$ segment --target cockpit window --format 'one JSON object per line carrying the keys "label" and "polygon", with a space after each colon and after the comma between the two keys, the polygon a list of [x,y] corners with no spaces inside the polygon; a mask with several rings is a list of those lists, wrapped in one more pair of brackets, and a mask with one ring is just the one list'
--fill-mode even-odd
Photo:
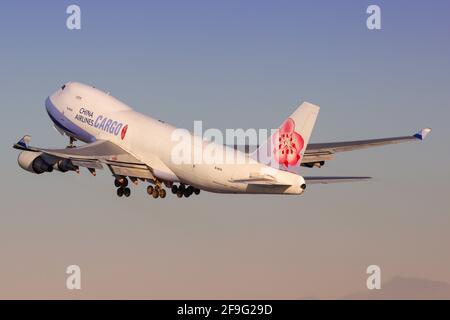
{"label": "cockpit window", "polygon": [[66,87],[66,85],[63,85],[61,88],[63,91]]}

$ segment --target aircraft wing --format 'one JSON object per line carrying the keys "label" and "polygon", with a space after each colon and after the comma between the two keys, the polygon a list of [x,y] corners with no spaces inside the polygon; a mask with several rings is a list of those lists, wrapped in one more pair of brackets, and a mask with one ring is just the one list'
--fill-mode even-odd
{"label": "aircraft wing", "polygon": [[78,147],[59,149],[47,149],[28,146],[31,136],[25,136],[17,143],[12,147],[21,150],[41,153],[53,161],[65,159],[69,160],[76,166],[85,167],[89,169],[102,169],[105,164],[114,174],[119,175],[150,179],[154,177],[150,168],[131,154],[109,141],[101,140]]}
{"label": "aircraft wing", "polygon": [[413,135],[409,136],[396,137],[377,139],[354,141],[323,143],[309,143],[307,147],[301,164],[315,163],[319,163],[323,161],[334,159],[334,153],[343,152],[374,147],[405,142],[416,141],[420,141],[425,139],[427,135],[431,132],[431,128],[426,128]]}
{"label": "aircraft wing", "polygon": [[353,182],[366,181],[372,178],[370,177],[350,177],[352,176],[346,177],[333,176],[327,177],[322,177],[318,176],[320,177],[302,177],[305,179],[305,183],[308,185],[313,184],[325,184],[338,183]]}

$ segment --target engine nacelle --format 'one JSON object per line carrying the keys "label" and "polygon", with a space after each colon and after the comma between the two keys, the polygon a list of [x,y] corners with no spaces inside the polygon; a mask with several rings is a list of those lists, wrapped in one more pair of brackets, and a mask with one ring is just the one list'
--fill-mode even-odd
{"label": "engine nacelle", "polygon": [[53,166],[45,161],[42,156],[42,153],[36,152],[26,151],[22,151],[18,157],[18,163],[21,168],[29,172],[37,174],[41,174],[45,172],[53,172]]}
{"label": "engine nacelle", "polygon": [[60,160],[54,164],[54,169],[55,169],[62,172],[72,171],[76,171],[79,170],[79,167],[74,165],[71,160],[67,159],[63,159],[65,160]]}

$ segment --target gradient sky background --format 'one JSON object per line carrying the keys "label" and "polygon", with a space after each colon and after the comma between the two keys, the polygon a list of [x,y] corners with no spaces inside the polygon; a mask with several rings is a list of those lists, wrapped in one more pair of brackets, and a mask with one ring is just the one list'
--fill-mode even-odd
{"label": "gradient sky background", "polygon": [[[2,172],[0,230],[0,298],[334,298],[366,290],[366,266],[377,263],[382,269],[383,283],[397,275],[450,282],[450,150],[449,146],[450,88],[450,1],[350,1],[3,1],[0,7],[0,99],[2,106],[0,143]],[[25,134],[31,134],[35,146],[63,147],[68,142],[54,130],[44,108],[45,98],[68,80],[86,82],[105,90],[144,113],[192,130],[193,120],[204,120],[204,127],[231,128],[275,128],[304,100],[322,106],[312,141],[320,142],[411,134],[422,127],[431,126],[434,132],[424,144],[406,144],[339,155],[322,170],[304,169],[305,175],[369,175],[377,178],[368,183],[310,187],[303,197],[218,195],[203,193],[197,197],[181,200],[172,196],[163,201],[148,198],[142,185],[127,199],[117,199],[110,172],[104,171],[95,178],[84,171],[81,175],[63,174],[32,175],[17,167],[17,152],[10,146]],[[65,268],[74,263],[82,268],[82,291],[70,292],[65,288]],[[82,31],[66,30],[66,7],[74,2],[82,7]],[[382,31],[369,31],[366,27],[366,7],[377,3],[382,9]]]}

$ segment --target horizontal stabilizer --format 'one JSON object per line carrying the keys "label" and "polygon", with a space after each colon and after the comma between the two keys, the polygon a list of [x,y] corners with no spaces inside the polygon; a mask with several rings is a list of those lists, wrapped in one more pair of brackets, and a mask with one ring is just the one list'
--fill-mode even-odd
{"label": "horizontal stabilizer", "polygon": [[353,182],[366,181],[372,179],[372,177],[350,177],[352,176],[346,177],[331,177],[333,176],[328,177],[324,176],[322,177],[318,176],[320,177],[302,177],[304,178],[307,185],[314,184],[325,184],[338,183]]}
{"label": "horizontal stabilizer", "polygon": [[387,138],[364,140],[339,142],[323,143],[313,143],[309,144],[305,153],[302,163],[310,163],[333,160],[335,154],[341,152],[345,152],[381,146],[406,142],[415,142],[424,140],[427,135],[431,132],[431,128],[425,128],[413,135]]}
{"label": "horizontal stabilizer", "polygon": [[254,185],[264,185],[271,186],[269,185],[276,186],[287,186],[286,184],[278,182],[273,176],[265,174],[266,175],[250,175],[249,177],[240,179],[233,179],[229,180],[230,182],[235,183],[240,183]]}

